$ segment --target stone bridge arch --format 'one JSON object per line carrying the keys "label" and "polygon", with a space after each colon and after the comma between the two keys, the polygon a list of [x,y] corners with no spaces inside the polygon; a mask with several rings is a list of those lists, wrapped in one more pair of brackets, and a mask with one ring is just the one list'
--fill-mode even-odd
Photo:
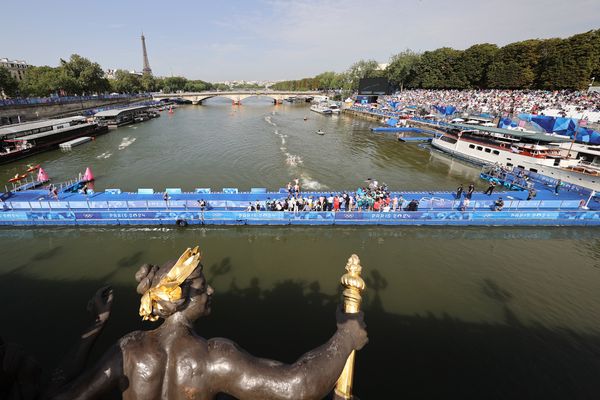
{"label": "stone bridge arch", "polygon": [[242,104],[242,101],[251,97],[266,97],[272,99],[275,104],[281,104],[286,97],[299,94],[304,95],[315,95],[315,93],[310,92],[281,92],[279,93],[267,91],[265,92],[257,91],[255,92],[215,92],[193,93],[154,94],[156,95],[152,96],[156,99],[167,98],[179,98],[191,101],[194,104],[201,104],[205,100],[216,97],[222,97],[231,100],[233,104]]}

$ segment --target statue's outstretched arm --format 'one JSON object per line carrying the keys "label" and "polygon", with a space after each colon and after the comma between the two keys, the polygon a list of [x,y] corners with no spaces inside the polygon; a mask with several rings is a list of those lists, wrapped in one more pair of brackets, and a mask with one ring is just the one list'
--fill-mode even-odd
{"label": "statue's outstretched arm", "polygon": [[114,345],[101,359],[96,366],[86,371],[67,386],[62,388],[48,398],[55,400],[78,400],[95,399],[100,398],[100,395],[108,392],[119,384],[120,380],[123,376],[123,371],[122,367],[123,363],[122,353],[119,345]]}
{"label": "statue's outstretched arm", "polygon": [[76,378],[84,368],[91,350],[96,340],[104,328],[110,316],[113,299],[113,291],[110,286],[106,286],[97,290],[88,304],[88,310],[94,318],[94,322],[86,329],[82,333],[76,345],[67,353],[58,366],[52,373],[51,379],[45,391],[50,394],[64,386]]}
{"label": "statue's outstretched arm", "polygon": [[351,351],[361,349],[368,341],[361,313],[354,316],[338,315],[338,329],[328,342],[321,346],[304,354],[294,364],[285,364],[275,361],[257,358],[247,353],[232,342],[225,339],[213,339],[208,342],[209,358],[207,366],[209,385],[214,393],[222,392],[246,400],[278,399],[285,400],[300,400],[321,399],[331,391],[340,374]]}

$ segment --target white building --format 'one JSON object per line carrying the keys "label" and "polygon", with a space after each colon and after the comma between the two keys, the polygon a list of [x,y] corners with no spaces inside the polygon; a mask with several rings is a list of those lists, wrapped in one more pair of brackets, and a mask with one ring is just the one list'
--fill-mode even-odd
{"label": "white building", "polygon": [[22,60],[10,60],[7,58],[0,58],[0,67],[3,67],[9,70],[11,74],[17,81],[21,81],[24,77],[26,69],[30,66],[26,61]]}

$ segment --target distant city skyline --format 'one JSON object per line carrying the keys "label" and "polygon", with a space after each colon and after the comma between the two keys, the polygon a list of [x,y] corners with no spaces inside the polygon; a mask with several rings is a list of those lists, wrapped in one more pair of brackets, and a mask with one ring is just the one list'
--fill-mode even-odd
{"label": "distant city skyline", "polygon": [[68,59],[74,52],[98,63],[105,69],[143,70],[141,36],[144,32],[149,61],[155,76],[181,76],[213,82],[222,81],[275,81],[310,77],[325,71],[342,72],[359,59],[372,59],[385,64],[391,56],[407,48],[423,51],[444,47],[464,49],[478,43],[494,43],[500,46],[516,41],[535,38],[565,37],[599,28],[600,2],[591,0],[573,0],[569,2],[552,0],[507,0],[494,4],[472,0],[456,0],[451,3],[439,0],[412,0],[400,2],[392,0],[358,1],[299,0],[291,2],[280,0],[247,1],[237,0],[217,3],[180,1],[172,4],[135,1],[127,2],[106,1],[99,3],[92,2],[83,7],[76,1],[58,0],[51,2],[35,1],[26,10],[14,1],[3,5],[5,39],[0,47],[0,57],[24,60],[29,64],[57,66],[60,59]]}

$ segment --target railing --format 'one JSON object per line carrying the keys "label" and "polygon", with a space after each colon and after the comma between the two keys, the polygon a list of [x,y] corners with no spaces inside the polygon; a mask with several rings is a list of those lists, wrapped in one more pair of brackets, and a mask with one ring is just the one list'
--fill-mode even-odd
{"label": "railing", "polygon": [[[33,201],[4,201],[4,210],[33,211],[47,210],[88,211],[92,210],[99,211],[151,211],[233,212],[242,212],[255,213],[266,212],[281,213],[282,215],[291,214],[318,213],[323,211],[246,211],[246,207],[241,204],[248,202],[234,201],[213,201],[203,210],[196,200],[154,200],[92,201],[88,200],[72,201],[64,201],[52,199]],[[430,198],[424,197],[419,200],[418,211],[425,211],[429,212],[438,211],[442,212],[455,211],[488,212],[494,210],[496,203],[492,200],[472,200],[466,207],[463,200],[451,200],[434,197]],[[586,205],[580,200],[506,200],[503,207],[503,211],[550,211],[577,210]],[[397,210],[381,211],[368,211],[364,209],[355,209],[351,211],[341,210],[337,213],[357,212],[370,214],[403,213],[409,213],[414,212],[404,210],[409,202],[405,199]],[[68,181],[63,187],[68,187]],[[79,182],[74,181],[72,185]],[[213,204],[218,204],[217,208]]]}

